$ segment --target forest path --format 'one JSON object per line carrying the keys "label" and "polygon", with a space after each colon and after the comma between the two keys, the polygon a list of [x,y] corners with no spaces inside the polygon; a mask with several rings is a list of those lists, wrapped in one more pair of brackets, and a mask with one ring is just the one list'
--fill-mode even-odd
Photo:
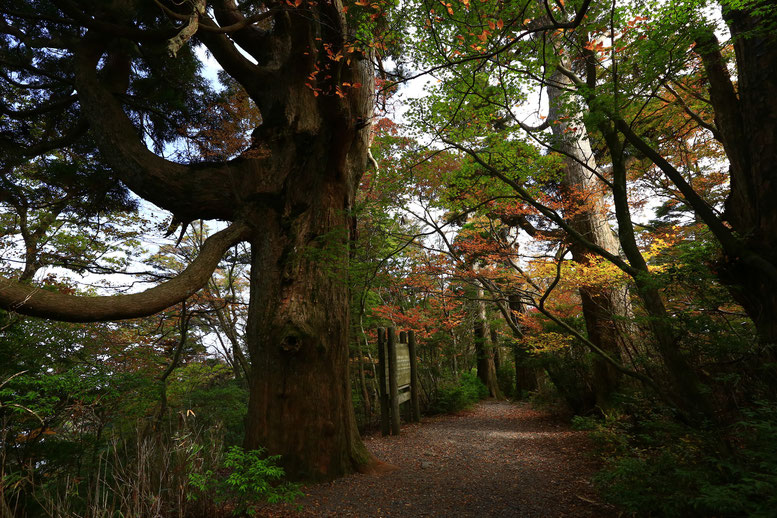
{"label": "forest path", "polygon": [[535,409],[526,403],[486,401],[457,414],[425,418],[422,424],[403,425],[400,436],[382,437],[378,435],[365,437],[365,445],[379,459],[400,469],[378,475],[357,474],[326,483],[303,487],[306,496],[299,502],[304,506],[300,512],[292,512],[291,508],[273,506],[264,509],[260,516],[319,517],[356,517],[360,518],[397,517],[597,517],[616,516],[613,511],[600,503],[589,481],[596,468],[588,453],[590,446],[583,432],[574,431],[549,414]]}

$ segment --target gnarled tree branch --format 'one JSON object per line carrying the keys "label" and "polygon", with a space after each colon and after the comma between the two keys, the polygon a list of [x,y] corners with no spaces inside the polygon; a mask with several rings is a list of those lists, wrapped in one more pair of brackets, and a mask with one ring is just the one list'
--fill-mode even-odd
{"label": "gnarled tree branch", "polygon": [[[89,123],[102,154],[123,182],[139,196],[173,213],[181,220],[208,219],[235,220],[245,200],[251,196],[279,192],[282,187],[283,176],[272,174],[262,158],[238,158],[227,162],[184,165],[161,158],[147,149],[139,134],[110,90],[98,80],[96,68],[102,54],[99,43],[88,36],[76,55],[76,84],[84,115]],[[119,74],[128,74],[128,62],[126,67]],[[122,81],[108,78],[110,83],[115,84]],[[123,67],[120,62],[115,68]]]}
{"label": "gnarled tree branch", "polygon": [[206,240],[197,258],[182,272],[172,279],[140,293],[123,295],[94,297],[71,295],[49,291],[0,276],[0,308],[26,315],[41,317],[63,321],[82,322],[110,321],[148,316],[156,313],[188,298],[207,283],[227,249],[249,237],[250,228],[244,222],[236,222],[227,228],[213,235]]}

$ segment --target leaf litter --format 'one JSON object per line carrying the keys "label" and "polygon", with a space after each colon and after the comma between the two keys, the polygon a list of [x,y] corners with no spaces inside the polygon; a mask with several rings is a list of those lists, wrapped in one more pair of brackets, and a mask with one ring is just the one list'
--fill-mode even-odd
{"label": "leaf litter", "polygon": [[555,415],[533,408],[530,404],[488,400],[457,414],[425,418],[421,424],[404,424],[399,436],[382,437],[378,434],[366,437],[364,443],[376,458],[399,469],[379,474],[355,474],[326,483],[310,485],[301,488],[306,495],[295,505],[271,505],[258,510],[257,516],[268,518],[284,516],[291,518],[356,517],[360,518],[415,517],[603,517],[617,516],[615,510],[601,502],[590,481],[598,466],[590,453],[591,445],[584,432],[573,430]]}

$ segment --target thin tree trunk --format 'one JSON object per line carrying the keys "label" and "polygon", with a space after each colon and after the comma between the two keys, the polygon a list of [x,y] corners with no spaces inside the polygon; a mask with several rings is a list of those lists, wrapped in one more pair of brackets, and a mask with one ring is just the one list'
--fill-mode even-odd
{"label": "thin tree trunk", "polygon": [[670,389],[662,394],[666,400],[676,405],[689,420],[698,423],[705,420],[715,420],[715,415],[711,401],[704,392],[698,375],[680,349],[674,329],[655,281],[651,277],[647,264],[639,249],[636,240],[628,202],[626,184],[626,168],[623,159],[623,145],[612,127],[606,123],[601,123],[600,127],[610,152],[613,163],[613,196],[618,224],[619,240],[629,264],[639,272],[633,278],[639,295],[649,319],[649,326],[655,341],[655,345],[666,369],[670,384]]}
{"label": "thin tree trunk", "polygon": [[491,341],[493,347],[494,355],[494,362],[495,368],[498,374],[501,365],[502,360],[501,355],[501,350],[499,344],[499,339],[498,332],[493,327],[490,331],[490,335]]}
{"label": "thin tree trunk", "polygon": [[484,290],[478,282],[476,309],[476,313],[473,330],[474,334],[474,342],[476,353],[477,376],[487,388],[490,396],[499,399],[505,399],[498,385],[494,360],[494,350],[492,346],[489,342],[489,337],[486,307],[484,299]]}
{"label": "thin tree trunk", "polygon": [[[372,409],[370,396],[366,381],[366,378],[363,363],[363,352],[361,342],[357,339],[358,367],[358,371],[366,421],[369,422],[372,416]],[[361,333],[365,341],[365,345],[369,346],[367,334],[364,329],[362,316],[361,314],[359,320]]]}
{"label": "thin tree trunk", "polygon": [[511,326],[515,342],[513,346],[513,351],[515,364],[516,386],[516,398],[520,398],[523,393],[536,390],[538,389],[537,368],[527,364],[531,354],[523,345],[524,335],[521,331],[521,325],[516,316],[524,312],[524,308],[519,294],[511,294],[508,298],[509,309],[512,313],[511,317],[515,325]]}

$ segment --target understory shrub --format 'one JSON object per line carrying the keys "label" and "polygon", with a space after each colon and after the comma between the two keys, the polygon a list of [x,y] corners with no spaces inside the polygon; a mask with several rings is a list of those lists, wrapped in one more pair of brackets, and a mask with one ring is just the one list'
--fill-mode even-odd
{"label": "understory shrub", "polygon": [[[300,493],[297,485],[284,481],[284,470],[277,465],[278,456],[265,456],[262,450],[245,451],[236,445],[224,451],[222,442],[223,432],[217,429],[198,432],[195,427],[187,426],[168,439],[138,433],[135,441],[113,441],[109,448],[101,452],[95,462],[96,471],[90,477],[80,478],[67,474],[60,478],[47,479],[33,487],[31,498],[36,504],[19,510],[15,516],[55,516],[60,518],[159,517],[198,518],[218,518],[232,516],[251,516],[256,505],[265,502],[293,501]],[[2,482],[6,486],[16,480],[11,476],[4,476]],[[32,474],[19,473],[23,478]]]}
{"label": "understory shrub", "polygon": [[247,397],[245,384],[234,380],[231,369],[221,363],[208,361],[192,362],[172,372],[165,393],[166,409],[160,404],[160,382],[152,375],[140,371],[110,375],[95,367],[78,365],[49,373],[25,371],[0,376],[0,515],[24,518],[52,517],[107,518],[119,517],[218,518],[247,512],[254,501],[293,498],[293,487],[282,484],[283,473],[272,458],[262,458],[261,452],[247,452],[229,447],[241,440]]}
{"label": "understory shrub", "polygon": [[480,400],[488,397],[488,389],[474,373],[463,373],[460,377],[458,383],[443,384],[438,390],[430,409],[432,413],[446,413],[459,411],[468,407]]}
{"label": "understory shrub", "polygon": [[575,427],[592,429],[592,437],[606,462],[605,468],[597,475],[595,481],[605,499],[634,516],[696,517],[721,516],[740,517],[773,517],[777,509],[777,409],[767,403],[743,413],[745,418],[726,430],[698,431],[656,416],[638,423],[634,418],[612,417],[596,424],[592,419],[576,419]]}
{"label": "understory shrub", "polygon": [[505,396],[509,398],[520,397],[520,394],[516,394],[515,377],[515,369],[513,365],[508,363],[500,365],[497,371],[497,380],[500,389]]}
{"label": "understory shrub", "polygon": [[193,501],[202,500],[209,500],[220,507],[230,506],[233,515],[254,515],[252,505],[262,501],[270,503],[293,502],[295,498],[302,495],[298,485],[283,481],[284,471],[277,463],[281,456],[265,456],[263,449],[245,451],[240,446],[232,446],[226,453],[221,470],[189,473],[189,483],[192,490],[186,498]]}

